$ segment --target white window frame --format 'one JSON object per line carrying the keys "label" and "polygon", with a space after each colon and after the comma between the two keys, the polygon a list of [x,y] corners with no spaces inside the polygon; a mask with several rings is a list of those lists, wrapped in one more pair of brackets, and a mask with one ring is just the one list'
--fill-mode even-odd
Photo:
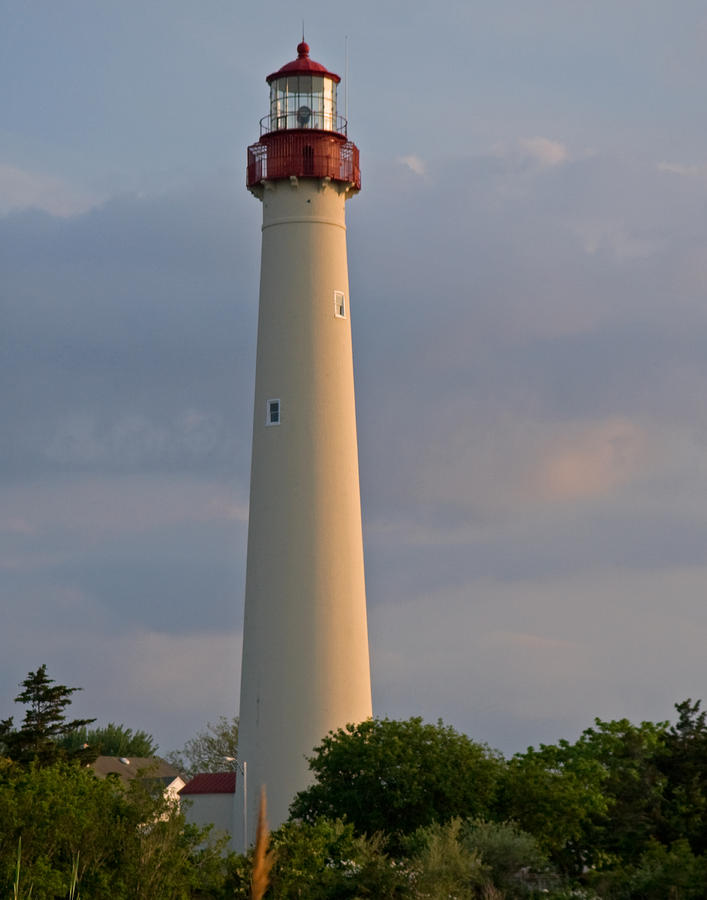
{"label": "white window frame", "polygon": [[[346,296],[344,292],[334,290],[335,317],[344,319],[347,317],[346,304]],[[341,311],[343,307],[343,314]]]}
{"label": "white window frame", "polygon": [[[276,426],[281,424],[281,402],[279,398],[271,398],[266,401],[266,420],[265,422],[266,426]],[[277,404],[277,421],[273,421],[272,416],[272,404]]]}

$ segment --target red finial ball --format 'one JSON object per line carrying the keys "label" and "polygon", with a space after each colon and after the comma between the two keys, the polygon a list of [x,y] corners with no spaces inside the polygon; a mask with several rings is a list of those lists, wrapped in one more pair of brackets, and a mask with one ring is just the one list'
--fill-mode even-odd
{"label": "red finial ball", "polygon": [[302,42],[298,44],[297,48],[298,58],[305,58],[309,56],[309,50],[310,50],[309,46],[306,42],[302,41]]}

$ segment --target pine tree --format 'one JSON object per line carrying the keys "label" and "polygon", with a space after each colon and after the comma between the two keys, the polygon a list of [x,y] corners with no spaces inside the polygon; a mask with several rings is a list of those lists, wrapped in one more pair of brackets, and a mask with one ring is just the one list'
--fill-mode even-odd
{"label": "pine tree", "polygon": [[82,749],[68,755],[58,745],[57,741],[68,733],[92,723],[96,719],[78,719],[67,721],[65,711],[71,703],[72,695],[82,688],[72,688],[58,684],[46,674],[46,665],[42,665],[34,672],[30,672],[20,685],[23,689],[14,700],[27,706],[21,729],[13,729],[13,716],[0,722],[0,742],[7,756],[16,761],[25,762],[35,760],[44,765],[52,763],[61,756],[83,757]]}

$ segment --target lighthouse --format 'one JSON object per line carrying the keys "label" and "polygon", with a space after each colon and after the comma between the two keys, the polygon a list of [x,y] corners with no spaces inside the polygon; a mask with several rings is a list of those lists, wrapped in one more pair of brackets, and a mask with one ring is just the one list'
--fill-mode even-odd
{"label": "lighthouse", "polygon": [[297,58],[267,77],[270,90],[269,112],[260,122],[260,140],[248,148],[247,187],[263,204],[262,241],[238,752],[241,771],[235,799],[235,844],[239,849],[253,838],[260,787],[266,786],[269,824],[274,828],[285,820],[294,795],[312,781],[306,757],[330,730],[361,721],[372,715],[362,536],[345,217],[345,202],[360,190],[359,153],[347,135],[347,122],[337,113],[338,76],[310,58],[308,45],[303,41],[297,46]]}

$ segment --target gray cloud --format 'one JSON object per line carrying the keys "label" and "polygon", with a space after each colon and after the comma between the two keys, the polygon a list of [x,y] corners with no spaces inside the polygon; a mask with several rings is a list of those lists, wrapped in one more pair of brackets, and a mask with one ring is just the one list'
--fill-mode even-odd
{"label": "gray cloud", "polygon": [[[467,155],[444,154],[409,121],[395,148],[370,142],[363,194],[349,205],[350,261],[366,550],[377,712],[441,716],[506,750],[576,730],[596,716],[667,717],[673,700],[699,695],[704,682],[702,601],[707,520],[705,463],[705,182],[658,165],[666,154],[592,152],[575,135],[514,122],[482,144],[479,130]],[[0,589],[12,624],[0,646],[0,675],[9,697],[26,671],[45,661],[61,680],[85,685],[81,709],[156,732],[163,746],[179,743],[196,727],[235,707],[245,544],[259,245],[259,207],[229,175],[155,193],[121,195],[68,219],[30,210],[0,218],[1,313],[0,350],[0,483],[2,487]]]}

